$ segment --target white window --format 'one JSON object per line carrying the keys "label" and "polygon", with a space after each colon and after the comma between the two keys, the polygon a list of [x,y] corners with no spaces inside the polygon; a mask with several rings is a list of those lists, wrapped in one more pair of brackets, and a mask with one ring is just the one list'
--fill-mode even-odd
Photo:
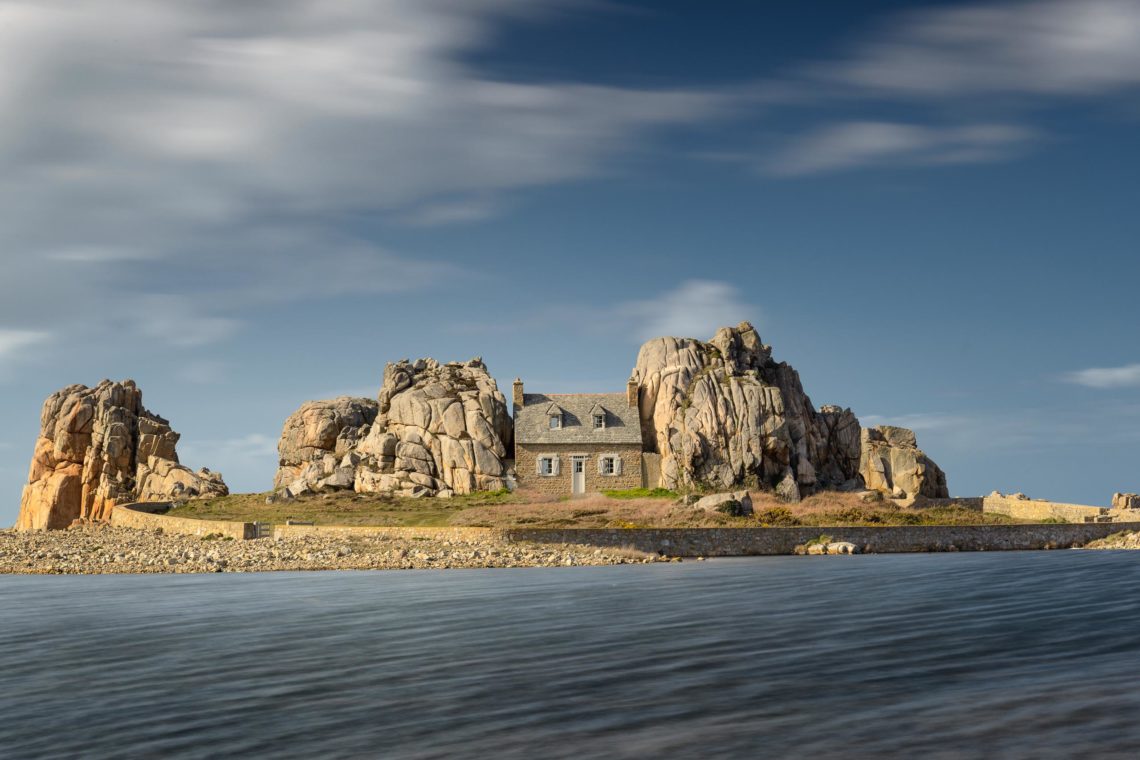
{"label": "white window", "polygon": [[593,427],[596,429],[601,429],[605,427],[605,417],[604,413],[595,413],[593,416]]}
{"label": "white window", "polygon": [[602,476],[620,476],[622,473],[622,461],[620,456],[616,454],[601,455],[598,460],[598,473]]}
{"label": "white window", "polygon": [[551,415],[549,419],[549,425],[550,429],[559,429],[561,426],[561,417],[558,415]]}
{"label": "white window", "polygon": [[544,457],[539,459],[538,474],[545,476],[550,476],[554,474],[554,461],[552,457]]}

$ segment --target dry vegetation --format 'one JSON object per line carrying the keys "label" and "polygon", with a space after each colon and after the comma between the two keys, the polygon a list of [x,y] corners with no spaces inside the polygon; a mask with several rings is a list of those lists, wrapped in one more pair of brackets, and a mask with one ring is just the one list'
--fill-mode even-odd
{"label": "dry vegetation", "polygon": [[659,491],[645,496],[596,494],[574,499],[551,497],[522,491],[473,494],[449,499],[410,499],[343,492],[305,497],[285,504],[266,504],[266,494],[243,494],[188,503],[173,510],[170,515],[195,518],[282,523],[291,520],[334,525],[629,528],[646,527],[749,527],[939,525],[988,524],[1018,522],[1003,516],[983,513],[963,507],[902,508],[889,501],[865,502],[856,494],[826,492],[812,496],[797,504],[785,504],[767,492],[752,492],[755,516],[736,518],[679,505],[674,495],[662,496]]}

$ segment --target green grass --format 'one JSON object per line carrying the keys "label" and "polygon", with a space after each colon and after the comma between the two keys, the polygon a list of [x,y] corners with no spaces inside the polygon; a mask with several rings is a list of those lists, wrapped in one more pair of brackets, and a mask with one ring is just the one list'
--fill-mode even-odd
{"label": "green grass", "polygon": [[602,492],[606,497],[616,499],[675,499],[679,498],[679,494],[671,490],[663,488],[630,488],[632,489],[612,490],[606,490]]}
{"label": "green grass", "polygon": [[959,506],[905,509],[889,501],[868,503],[851,494],[822,493],[811,497],[798,504],[784,505],[769,494],[753,493],[754,516],[733,517],[677,504],[678,493],[670,490],[640,488],[608,491],[575,500],[504,491],[479,493],[448,498],[404,498],[348,492],[306,496],[288,503],[266,504],[267,494],[242,494],[191,502],[171,510],[170,515],[178,517],[278,524],[293,520],[321,525],[418,527],[445,526],[585,528],[684,527],[850,527],[1008,524],[1030,522]]}
{"label": "green grass", "polygon": [[323,495],[306,496],[288,503],[266,504],[269,493],[242,494],[190,502],[169,511],[170,516],[189,518],[282,524],[289,520],[335,525],[402,526],[444,526],[461,511],[472,508],[511,503],[518,500],[513,493],[503,491],[483,492],[446,499],[430,498],[415,499],[339,492]]}

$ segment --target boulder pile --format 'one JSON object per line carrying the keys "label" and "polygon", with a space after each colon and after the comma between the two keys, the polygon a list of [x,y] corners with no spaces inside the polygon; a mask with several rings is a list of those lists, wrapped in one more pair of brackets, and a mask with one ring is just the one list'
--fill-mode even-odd
{"label": "boulder pile", "polygon": [[131,379],[120,383],[104,380],[94,388],[74,384],[54,393],[44,403],[41,414],[41,429],[34,451],[27,484],[24,488],[16,528],[22,530],[66,528],[76,520],[107,521],[114,504],[142,500],[161,501],[226,495],[228,491],[220,475],[204,469],[196,473],[179,464],[175,447],[180,437],[164,419],[142,407],[142,393]]}
{"label": "boulder pile", "polygon": [[507,465],[513,430],[505,399],[481,359],[444,364],[428,358],[410,362],[406,360],[386,365],[378,401],[348,398],[307,403],[286,420],[279,446],[280,465],[275,481],[278,498],[291,498],[311,492],[349,488],[361,493],[388,493],[400,496],[445,496],[506,488],[512,480]]}

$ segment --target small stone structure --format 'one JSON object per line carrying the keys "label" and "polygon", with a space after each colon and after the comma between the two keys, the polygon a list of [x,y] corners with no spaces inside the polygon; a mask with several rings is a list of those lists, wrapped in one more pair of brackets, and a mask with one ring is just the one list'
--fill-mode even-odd
{"label": "small stone structure", "polygon": [[1127,510],[1133,510],[1140,509],[1140,495],[1133,493],[1117,493],[1113,495],[1112,504],[1112,509]]}
{"label": "small stone structure", "polygon": [[525,394],[522,379],[515,379],[512,396],[515,430],[515,471],[519,485],[551,495],[578,495],[605,490],[619,490],[641,487],[645,484],[642,459],[642,432],[638,406],[638,386],[635,378],[630,378],[626,393],[590,394]]}

